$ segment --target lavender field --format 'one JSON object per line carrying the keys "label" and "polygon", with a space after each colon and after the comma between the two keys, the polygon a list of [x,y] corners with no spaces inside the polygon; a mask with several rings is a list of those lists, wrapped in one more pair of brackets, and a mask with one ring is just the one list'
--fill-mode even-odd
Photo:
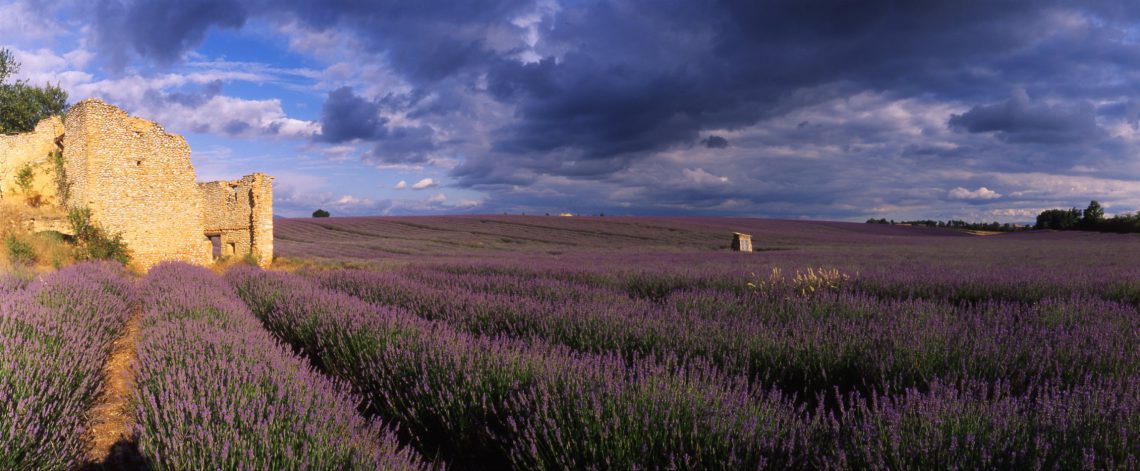
{"label": "lavender field", "polygon": [[[33,280],[0,279],[0,408],[0,465],[7,469],[69,469],[91,464],[84,454],[89,412],[106,385],[99,371],[129,321],[137,323],[126,439],[137,453],[133,466],[154,469],[1021,469],[1137,469],[1140,460],[1140,237],[1079,233],[1026,232],[984,237],[934,229],[859,224],[732,219],[493,217],[277,219],[277,269],[232,266],[221,276],[205,268],[167,262],[140,278],[108,265],[79,265]],[[729,252],[732,231],[752,233],[757,253]]]}
{"label": "lavender field", "polygon": [[[1026,232],[982,237],[954,231],[901,226],[741,219],[485,216],[278,220],[278,247],[282,256],[361,266],[346,270],[309,269],[290,274],[235,270],[226,275],[270,330],[308,355],[325,371],[348,382],[369,401],[371,413],[397,422],[414,448],[458,468],[478,463],[523,468],[694,468],[789,467],[809,469],[1043,468],[1132,469],[1140,460],[1140,237],[1082,233]],[[745,254],[728,251],[732,231],[752,233],[758,253]]]}

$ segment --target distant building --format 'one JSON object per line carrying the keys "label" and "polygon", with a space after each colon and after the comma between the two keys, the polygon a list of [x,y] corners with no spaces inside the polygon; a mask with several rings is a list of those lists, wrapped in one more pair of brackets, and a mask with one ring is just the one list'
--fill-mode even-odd
{"label": "distant building", "polygon": [[751,235],[737,232],[733,232],[732,251],[743,252],[753,252]]}

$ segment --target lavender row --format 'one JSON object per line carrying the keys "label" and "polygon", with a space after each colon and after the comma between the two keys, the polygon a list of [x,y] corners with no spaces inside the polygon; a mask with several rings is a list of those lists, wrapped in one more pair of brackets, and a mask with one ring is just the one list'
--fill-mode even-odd
{"label": "lavender row", "polygon": [[623,290],[635,296],[658,300],[674,291],[692,289],[740,290],[754,274],[764,276],[777,267],[788,273],[813,267],[836,268],[853,277],[849,288],[889,299],[919,298],[963,303],[990,300],[1033,302],[1057,296],[1093,294],[1106,299],[1140,303],[1140,237],[1093,234],[1063,234],[1076,239],[1049,239],[1050,234],[1018,234],[993,238],[926,238],[918,237],[871,240],[856,246],[848,246],[853,241],[837,239],[832,245],[802,245],[793,249],[740,255],[725,251],[676,253],[643,250],[624,252],[574,252],[559,256],[520,254],[510,256],[474,251],[454,253],[454,261],[436,261],[434,269],[457,274],[522,276],[533,279],[568,280],[592,286]]}
{"label": "lavender row", "polygon": [[396,436],[377,421],[363,419],[356,410],[360,402],[347,391],[349,386],[327,379],[267,333],[225,282],[204,268],[169,262],[152,268],[144,283],[142,328],[138,348],[138,383],[135,401],[140,452],[155,469],[419,469],[424,465],[410,450],[400,448]]}
{"label": "lavender row", "polygon": [[785,290],[781,294],[708,290],[674,292],[658,303],[632,298],[611,290],[555,280],[489,275],[454,274],[413,270],[380,273],[355,270],[342,270],[311,275],[324,286],[376,304],[400,306],[428,320],[438,320],[476,335],[534,338],[588,353],[615,352],[627,358],[666,356],[705,359],[731,375],[745,375],[756,383],[774,384],[809,401],[834,390],[871,392],[891,387],[924,386],[931,378],[1005,380],[1020,392],[1040,382],[1054,379],[1074,385],[1090,375],[1119,378],[1140,374],[1140,350],[1129,347],[1140,343],[1140,314],[1131,306],[1084,295],[1030,304],[991,301],[967,307],[931,301],[895,301],[845,291],[821,292],[809,297]]}
{"label": "lavender row", "polygon": [[909,388],[897,394],[876,393],[869,397],[854,395],[843,398],[839,412],[818,414],[825,417],[827,434],[834,442],[835,454],[827,458],[826,468],[850,469],[1136,469],[1140,464],[1140,379],[1133,377],[1122,379],[1088,379],[1077,386],[1040,385],[1024,394],[1014,395],[1005,382],[962,381],[950,384],[935,380],[924,390]]}
{"label": "lavender row", "polygon": [[744,380],[725,376],[702,362],[680,365],[674,360],[627,360],[611,355],[587,355],[537,342],[473,336],[397,309],[378,308],[349,296],[324,289],[296,276],[237,267],[226,275],[270,330],[305,352],[328,372],[352,382],[368,399],[379,415],[396,417],[424,453],[444,455],[453,465],[510,465],[516,468],[737,468],[761,466],[807,466],[803,452],[812,429],[809,421],[778,392],[752,390]]}
{"label": "lavender row", "polygon": [[129,315],[132,287],[124,278],[125,274],[111,265],[81,264],[53,273],[25,288],[6,292],[0,300],[0,469],[60,469],[75,468],[82,464],[85,438],[85,415],[104,387],[101,372],[114,340],[122,330]]}
{"label": "lavender row", "polygon": [[[571,467],[691,467],[715,469],[764,466],[820,469],[957,468],[1134,468],[1140,442],[1140,383],[1134,373],[1067,383],[1058,378],[1032,380],[1016,392],[1006,380],[983,380],[967,377],[951,382],[934,377],[917,387],[889,385],[869,394],[831,392],[833,407],[818,406],[810,415],[791,406],[779,394],[765,393],[761,397],[724,394],[715,407],[694,408],[692,394],[707,398],[710,391],[744,391],[744,385],[703,365],[689,370],[671,360],[623,362],[611,356],[574,354],[537,343],[467,336],[396,310],[362,306],[359,301],[316,289],[289,276],[245,270],[227,275],[272,329],[320,360],[326,369],[351,380],[382,409],[395,414],[417,434],[462,445],[465,451],[502,447],[514,468]],[[767,437],[739,442],[737,434],[699,440],[674,437],[704,419],[753,421],[758,415]],[[1087,312],[1053,320],[1074,327]],[[724,454],[708,453],[711,442],[734,450]],[[757,405],[767,406],[767,413],[756,414]],[[749,452],[751,461],[738,459]]]}

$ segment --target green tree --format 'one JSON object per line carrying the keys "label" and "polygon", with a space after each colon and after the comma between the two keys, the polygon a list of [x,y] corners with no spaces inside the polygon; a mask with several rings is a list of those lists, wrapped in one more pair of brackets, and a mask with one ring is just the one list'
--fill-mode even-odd
{"label": "green tree", "polygon": [[315,218],[325,218],[330,217],[331,214],[327,211],[322,209],[318,209],[312,213],[312,217]]}
{"label": "green tree", "polygon": [[1089,205],[1084,211],[1081,223],[1085,228],[1095,228],[1096,226],[1104,221],[1104,211],[1098,200],[1092,200]]}
{"label": "green tree", "polygon": [[1074,229],[1080,223],[1082,216],[1082,211],[1076,208],[1072,208],[1068,210],[1058,209],[1052,209],[1044,211],[1037,216],[1035,229],[1046,229],[1065,230]]}
{"label": "green tree", "polygon": [[0,49],[0,134],[10,134],[31,131],[39,121],[50,116],[61,114],[67,105],[67,93],[58,86],[49,84],[41,87],[29,85],[27,81],[8,82],[9,78],[20,71],[20,66],[9,49]]}

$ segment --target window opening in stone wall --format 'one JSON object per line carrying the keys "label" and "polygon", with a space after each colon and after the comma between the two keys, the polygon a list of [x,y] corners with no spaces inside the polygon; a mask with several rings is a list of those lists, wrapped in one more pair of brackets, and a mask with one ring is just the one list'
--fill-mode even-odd
{"label": "window opening in stone wall", "polygon": [[136,165],[139,166],[141,166],[142,162],[143,161],[139,160],[137,162],[136,160]]}
{"label": "window opening in stone wall", "polygon": [[214,235],[210,236],[207,236],[211,243],[212,247],[212,259],[217,260],[221,255],[221,247],[222,247],[220,235]]}
{"label": "window opening in stone wall", "polygon": [[232,242],[231,241],[228,245],[227,256],[234,256],[236,253],[236,243]]}

